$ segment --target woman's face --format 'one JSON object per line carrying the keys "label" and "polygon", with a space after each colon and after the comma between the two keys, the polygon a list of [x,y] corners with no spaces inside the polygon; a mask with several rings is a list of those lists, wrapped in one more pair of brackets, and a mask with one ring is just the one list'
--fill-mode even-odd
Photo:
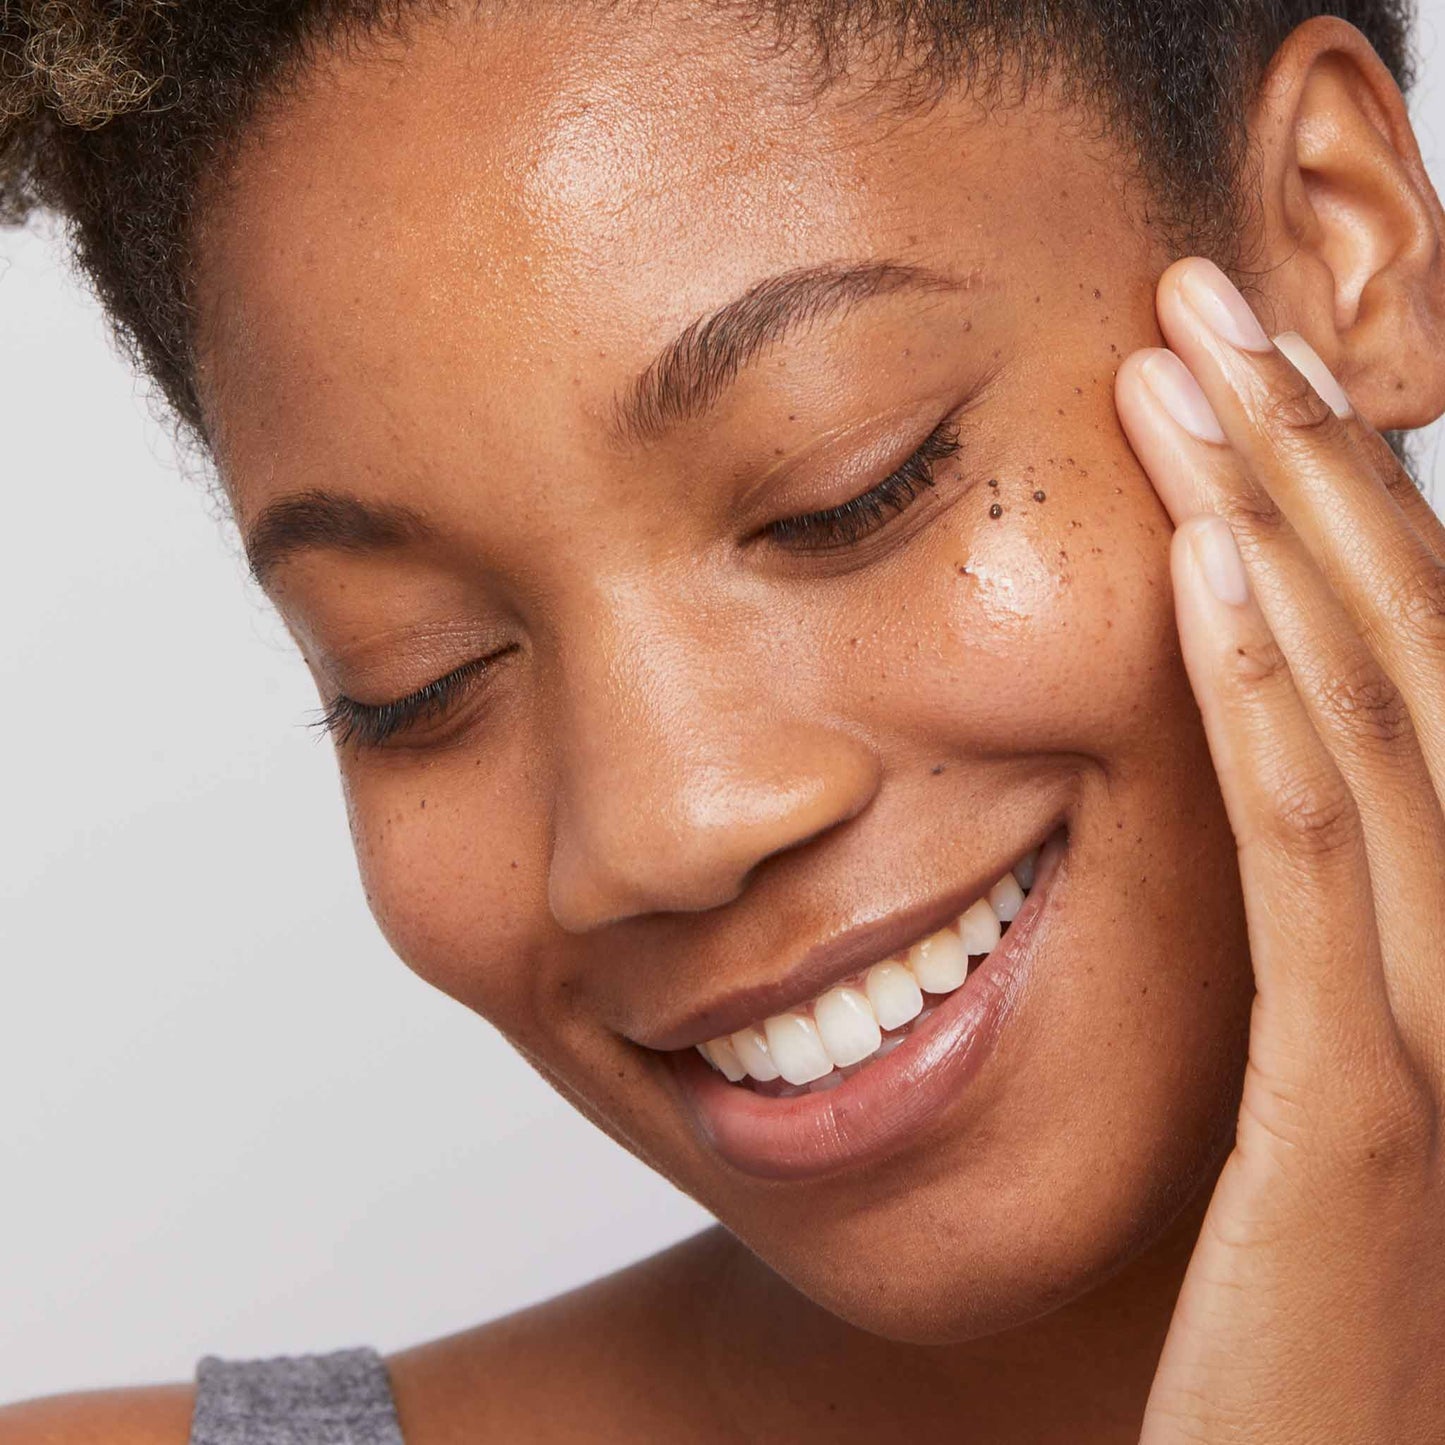
{"label": "woman's face", "polygon": [[[1166,263],[1115,150],[1037,99],[987,115],[962,96],[902,117],[858,86],[803,100],[800,75],[722,21],[662,13],[648,26],[552,14],[429,25],[411,45],[332,61],[252,133],[202,239],[203,373],[224,473],[256,563],[329,702],[386,705],[463,670],[424,707],[356,713],[339,753],[357,851],[373,911],[398,954],[420,975],[492,1022],[588,1117],[698,1200],[798,1289],[866,1330],[934,1342],[994,1331],[1074,1296],[1143,1250],[1210,1176],[1231,1123],[1251,991],[1231,839],[1175,642],[1167,569],[1168,520],[1116,423],[1110,387],[1122,356],[1157,341],[1152,285]],[[942,928],[1050,835],[1052,860],[1002,944],[897,1047],[827,1089],[774,1098],[710,1069],[691,1045],[787,1013]],[[844,504],[903,468],[904,483],[827,523],[777,524]],[[932,486],[909,459],[931,436]]]}

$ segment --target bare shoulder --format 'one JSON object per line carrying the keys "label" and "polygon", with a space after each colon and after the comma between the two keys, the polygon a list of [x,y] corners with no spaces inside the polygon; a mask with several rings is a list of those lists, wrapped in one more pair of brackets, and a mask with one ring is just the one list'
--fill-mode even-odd
{"label": "bare shoulder", "polygon": [[103,1445],[188,1445],[195,1392],[191,1383],[107,1390],[51,1396],[0,1407],[0,1445]]}
{"label": "bare shoulder", "polygon": [[404,1437],[409,1445],[471,1445],[479,1438],[526,1439],[541,1445],[662,1439],[694,1445],[711,1439],[697,1385],[707,1374],[697,1359],[699,1300],[710,1298],[710,1286],[740,1246],[716,1227],[584,1286],[466,1332],[408,1349],[386,1359]]}

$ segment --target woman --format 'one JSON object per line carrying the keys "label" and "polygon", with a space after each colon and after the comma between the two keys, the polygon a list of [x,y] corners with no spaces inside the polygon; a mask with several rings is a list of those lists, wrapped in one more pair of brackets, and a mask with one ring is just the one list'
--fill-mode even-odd
{"label": "woman", "polygon": [[12,219],[43,203],[73,218],[82,259],[126,340],[214,459],[251,561],[313,671],[338,752],[361,869],[378,923],[408,966],[493,1022],[585,1115],[715,1213],[721,1227],[542,1307],[395,1355],[203,1365],[199,1385],[33,1402],[0,1414],[0,1441],[551,1440],[1419,1441],[1445,1439],[1445,878],[1445,535],[1387,441],[1445,411],[1443,219],[1405,114],[1405,22],[1395,4],[1219,3],[929,4],[169,5],[33,5],[7,12],[6,198]]}

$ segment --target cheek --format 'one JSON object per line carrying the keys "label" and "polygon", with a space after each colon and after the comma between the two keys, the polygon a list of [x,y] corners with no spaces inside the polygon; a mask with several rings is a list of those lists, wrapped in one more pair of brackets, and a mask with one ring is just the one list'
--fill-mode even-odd
{"label": "cheek", "polygon": [[423,767],[389,769],[364,763],[347,769],[343,778],[352,836],[367,902],[389,944],[408,967],[427,982],[493,1021],[507,1034],[525,1033],[546,983],[543,974],[524,965],[533,952],[527,923],[540,909],[537,846],[526,834],[527,821],[536,817],[525,766],[480,769],[470,751]]}
{"label": "cheek", "polygon": [[1161,728],[1197,726],[1178,645],[1168,567],[1170,523],[1122,437],[1118,445],[1063,460],[1024,457],[993,475],[998,486],[975,485],[917,550],[909,584],[899,592],[909,598],[872,662],[890,681],[879,695],[940,746],[975,746],[990,753],[1024,754],[1068,750],[1106,759],[1157,742]]}

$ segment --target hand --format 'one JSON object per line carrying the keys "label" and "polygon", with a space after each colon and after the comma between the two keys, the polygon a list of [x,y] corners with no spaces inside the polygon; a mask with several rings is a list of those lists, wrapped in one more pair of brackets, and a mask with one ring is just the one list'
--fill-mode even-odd
{"label": "hand", "polygon": [[1135,352],[1120,369],[1115,399],[1129,439],[1176,524],[1171,561],[1180,638],[1238,848],[1256,990],[1237,1142],[1219,1180],[1185,1278],[1147,1406],[1141,1444],[1398,1445],[1445,1440],[1445,806],[1445,532],[1381,436],[1354,414],[1338,384],[1293,333],[1272,345],[1245,301],[1211,262],[1192,257],[1173,264],[1160,280],[1156,308],[1169,349]]}

